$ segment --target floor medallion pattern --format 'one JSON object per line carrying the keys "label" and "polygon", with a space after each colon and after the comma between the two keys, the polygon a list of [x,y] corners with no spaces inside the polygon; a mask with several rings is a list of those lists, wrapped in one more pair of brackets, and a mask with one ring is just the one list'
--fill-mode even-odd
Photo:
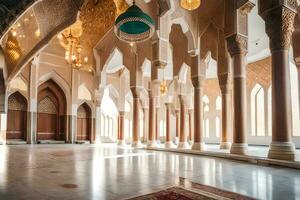
{"label": "floor medallion pattern", "polygon": [[189,181],[187,179],[183,178],[179,178],[179,181],[177,186],[175,186],[168,188],[152,193],[132,198],[128,199],[129,200],[216,200],[220,199],[241,200],[253,200],[255,199],[236,193],[230,192],[213,187],[200,184]]}

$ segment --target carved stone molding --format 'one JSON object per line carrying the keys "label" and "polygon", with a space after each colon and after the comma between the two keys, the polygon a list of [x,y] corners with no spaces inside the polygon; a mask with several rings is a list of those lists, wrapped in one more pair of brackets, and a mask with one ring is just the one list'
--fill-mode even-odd
{"label": "carved stone molding", "polygon": [[255,4],[250,1],[247,1],[246,3],[239,8],[239,10],[242,15],[246,15],[254,8]]}
{"label": "carved stone molding", "polygon": [[220,85],[224,85],[231,84],[232,82],[232,77],[233,77],[232,73],[226,72],[222,73],[218,73],[218,78]]}
{"label": "carved stone molding", "polygon": [[226,38],[227,42],[227,44],[228,52],[229,52],[231,56],[238,54],[246,54],[248,49],[248,38],[245,36],[239,34],[235,34]]}
{"label": "carved stone molding", "polygon": [[262,18],[265,20],[266,26],[266,32],[270,39],[270,47],[271,51],[279,50],[284,49],[288,50],[291,44],[292,34],[294,30],[294,19],[296,15],[296,13],[292,10],[286,7],[282,6],[283,7],[278,7],[262,14]]}
{"label": "carved stone molding", "polygon": [[223,74],[218,74],[219,83],[221,91],[222,94],[226,94],[231,92],[233,88],[232,78],[233,78],[231,73],[221,73]]}
{"label": "carved stone molding", "polygon": [[192,83],[195,88],[203,88],[204,84],[205,76],[194,76],[196,77],[192,77]]}

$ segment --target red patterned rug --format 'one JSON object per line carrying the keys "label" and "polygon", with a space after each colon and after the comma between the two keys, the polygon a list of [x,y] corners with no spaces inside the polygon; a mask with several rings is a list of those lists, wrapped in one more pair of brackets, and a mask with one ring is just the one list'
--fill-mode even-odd
{"label": "red patterned rug", "polygon": [[196,183],[191,182],[183,178],[180,178],[179,181],[178,185],[162,190],[153,193],[132,198],[129,199],[132,200],[216,200],[220,199],[241,200],[253,200],[255,199],[249,197],[232,192],[227,191],[223,190],[217,188]]}

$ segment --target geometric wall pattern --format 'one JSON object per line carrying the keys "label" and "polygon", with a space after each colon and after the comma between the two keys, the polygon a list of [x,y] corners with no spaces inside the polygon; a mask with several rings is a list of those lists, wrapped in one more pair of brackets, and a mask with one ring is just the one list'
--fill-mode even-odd
{"label": "geometric wall pattern", "polygon": [[38,112],[41,113],[53,114],[57,114],[58,113],[57,109],[55,105],[49,97],[45,97],[45,98],[41,100],[38,104]]}
{"label": "geometric wall pattern", "polygon": [[13,110],[26,111],[26,105],[18,100],[16,99],[15,95],[11,95],[8,99],[8,108],[9,110]]}

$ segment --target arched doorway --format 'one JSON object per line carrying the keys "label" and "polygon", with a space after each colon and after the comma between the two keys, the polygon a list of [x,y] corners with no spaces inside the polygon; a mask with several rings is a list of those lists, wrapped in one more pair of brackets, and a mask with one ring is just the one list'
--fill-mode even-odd
{"label": "arched doorway", "polygon": [[39,86],[38,101],[38,112],[37,139],[38,141],[45,140],[64,140],[65,138],[66,122],[65,124],[66,114],[66,98],[64,93],[60,87],[52,80],[48,80],[48,81]]}
{"label": "arched doorway", "polygon": [[11,139],[26,140],[27,120],[27,101],[25,97],[20,93],[16,92],[9,96],[8,101],[7,123],[6,139],[9,140]]}
{"label": "arched doorway", "polygon": [[89,106],[85,103],[84,103],[78,108],[77,113],[77,141],[84,141],[91,140],[91,110]]}

